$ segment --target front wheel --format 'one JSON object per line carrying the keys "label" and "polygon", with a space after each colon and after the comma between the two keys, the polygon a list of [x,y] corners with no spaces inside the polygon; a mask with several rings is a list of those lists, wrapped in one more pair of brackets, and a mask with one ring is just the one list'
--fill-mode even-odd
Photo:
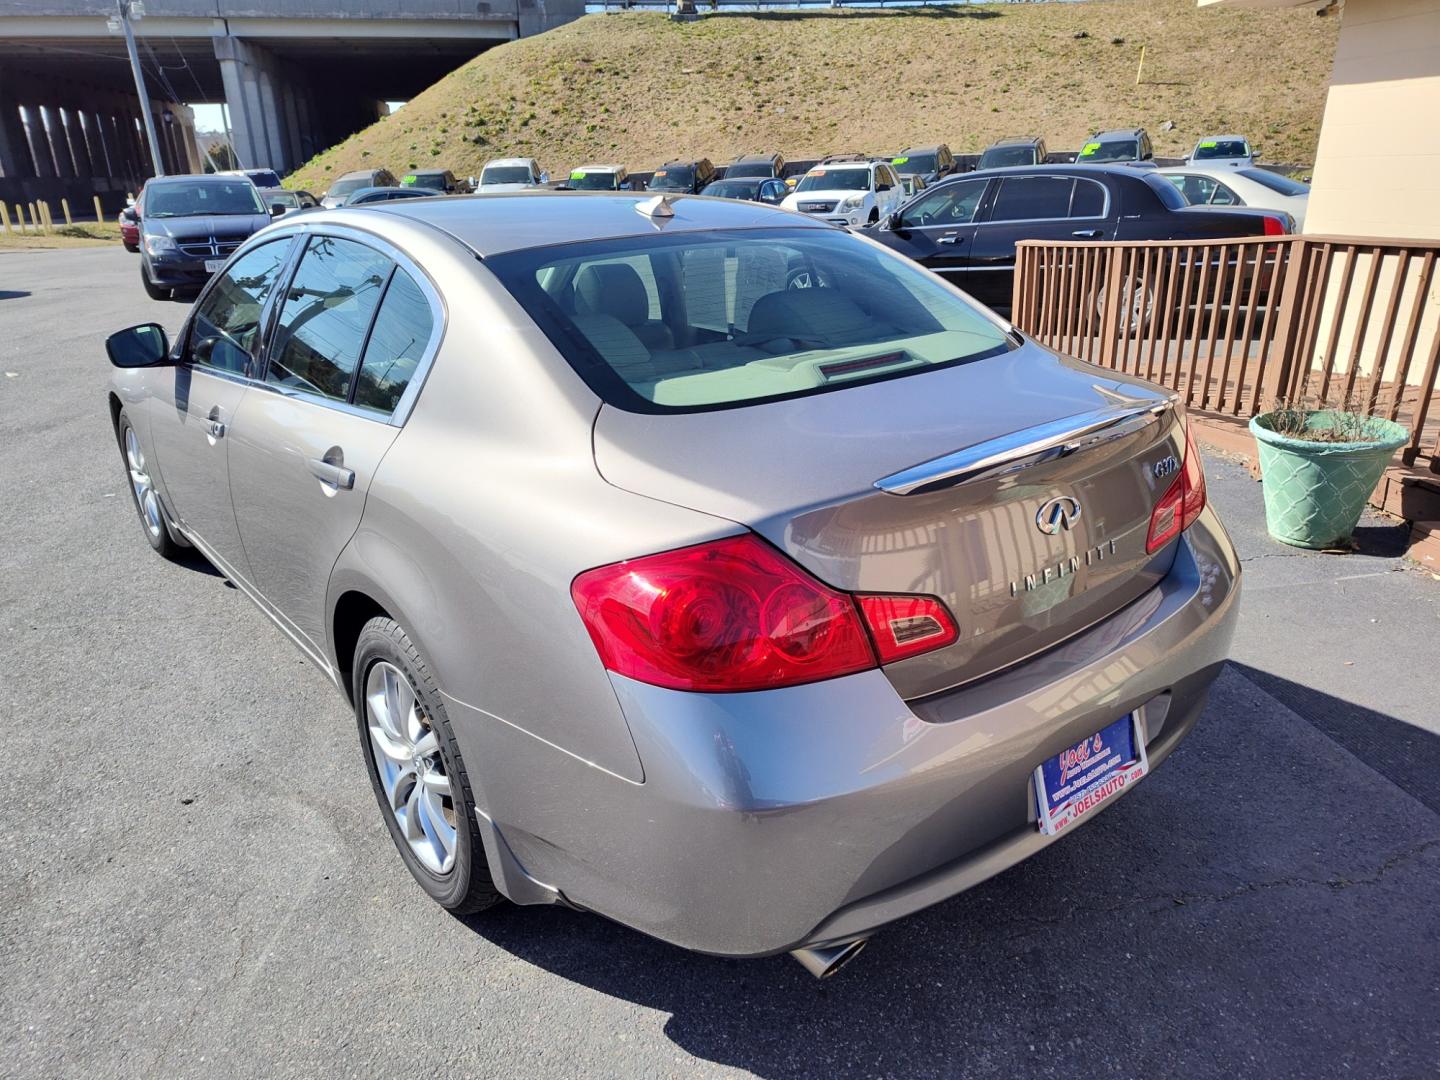
{"label": "front wheel", "polygon": [[153,300],[170,300],[172,296],[172,289],[165,287],[159,286],[152,282],[143,262],[140,268],[142,284],[147,295]]}
{"label": "front wheel", "polygon": [[441,695],[423,658],[398,622],[379,616],[366,624],[357,640],[352,687],[363,755],[377,802],[402,861],[423,890],[450,913],[465,914],[491,907],[502,899],[492,880],[475,816],[475,806],[468,775],[452,733]]}
{"label": "front wheel", "polygon": [[171,560],[179,558],[181,548],[171,536],[150,470],[150,466],[136,432],[123,409],[120,414],[117,432],[135,506],[148,542],[155,551],[163,557]]}

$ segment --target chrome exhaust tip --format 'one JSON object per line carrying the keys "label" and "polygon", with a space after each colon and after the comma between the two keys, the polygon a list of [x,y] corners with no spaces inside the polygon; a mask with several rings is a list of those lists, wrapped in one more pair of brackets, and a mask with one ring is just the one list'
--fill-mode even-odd
{"label": "chrome exhaust tip", "polygon": [[868,938],[861,938],[838,945],[810,948],[803,948],[792,951],[791,955],[808,971],[818,979],[825,979],[834,975],[860,953],[868,942]]}

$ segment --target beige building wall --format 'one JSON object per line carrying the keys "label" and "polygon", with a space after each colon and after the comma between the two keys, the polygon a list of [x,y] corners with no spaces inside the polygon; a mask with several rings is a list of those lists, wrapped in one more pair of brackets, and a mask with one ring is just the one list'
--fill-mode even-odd
{"label": "beige building wall", "polygon": [[1440,0],[1345,0],[1335,59],[1319,143],[1305,229],[1306,233],[1440,240]]}

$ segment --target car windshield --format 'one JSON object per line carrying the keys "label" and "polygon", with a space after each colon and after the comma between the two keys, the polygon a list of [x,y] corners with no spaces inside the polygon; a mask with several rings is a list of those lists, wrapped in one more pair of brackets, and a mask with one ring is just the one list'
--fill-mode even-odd
{"label": "car windshield", "polygon": [[263,196],[266,202],[272,205],[279,204],[289,208],[298,208],[300,204],[298,196],[293,192],[282,190],[266,191]]}
{"label": "car windshield", "polygon": [[977,169],[985,169],[1022,166],[1036,164],[1036,155],[1033,147],[1028,145],[1013,145],[1015,146],[993,147],[985,150],[978,162]]}
{"label": "car windshield", "polygon": [[445,185],[445,174],[441,172],[418,172],[409,174],[402,178],[401,184],[405,186],[415,186],[436,189],[442,189]]}
{"label": "car windshield", "polygon": [[937,164],[937,154],[930,153],[926,154],[903,155],[893,159],[892,163],[899,172],[922,175],[935,171]]}
{"label": "car windshield", "polygon": [[273,188],[282,186],[278,174],[271,170],[256,170],[246,173],[247,177],[259,188]]}
{"label": "car windshield", "polygon": [[694,181],[694,169],[687,166],[668,166],[655,171],[648,185],[648,190],[665,191],[687,191],[692,188]]}
{"label": "car windshield", "polygon": [[577,170],[571,173],[568,185],[573,190],[619,190],[617,174],[610,172],[585,172]]}
{"label": "car windshield", "polygon": [[740,180],[724,179],[713,182],[705,187],[701,193],[702,195],[736,199],[756,199],[759,185],[759,180]]}
{"label": "car windshield", "polygon": [[1245,140],[1225,140],[1204,140],[1197,145],[1193,154],[1193,160],[1200,160],[1249,157],[1249,148]]}
{"label": "car windshield", "polygon": [[1297,196],[1308,195],[1311,187],[1306,184],[1261,168],[1243,168],[1235,171],[1237,175],[1263,186],[1274,192],[1287,196]]}
{"label": "car windshield", "polygon": [[797,193],[819,190],[868,190],[870,186],[870,170],[866,167],[854,168],[820,167],[811,170],[800,180],[795,189]]}
{"label": "car windshield", "polygon": [[872,380],[902,377],[1005,352],[1016,346],[999,323],[905,258],[837,230],[787,228],[632,237],[529,249],[488,257],[486,263],[591,388],[607,403],[632,411],[663,412],[709,409],[844,389]]}
{"label": "car windshield", "polygon": [[1112,140],[1095,141],[1087,142],[1078,155],[1079,162],[1095,163],[1133,161],[1138,159],[1138,141],[1132,138]]}
{"label": "car windshield", "polygon": [[256,188],[248,179],[237,178],[227,181],[211,180],[195,182],[154,183],[147,187],[144,197],[144,216],[148,218],[167,218],[200,215],[249,215],[265,213]]}
{"label": "car windshield", "polygon": [[767,161],[762,162],[750,162],[733,164],[726,169],[726,179],[731,179],[751,177],[758,178],[767,178],[774,174],[773,165]]}
{"label": "car windshield", "polygon": [[513,166],[492,166],[484,169],[481,178],[481,183],[486,185],[495,184],[528,184],[533,180],[528,168],[524,166]]}
{"label": "car windshield", "polygon": [[347,178],[338,179],[327,191],[326,197],[337,197],[347,195],[364,187],[370,186],[371,181],[369,175],[363,177]]}

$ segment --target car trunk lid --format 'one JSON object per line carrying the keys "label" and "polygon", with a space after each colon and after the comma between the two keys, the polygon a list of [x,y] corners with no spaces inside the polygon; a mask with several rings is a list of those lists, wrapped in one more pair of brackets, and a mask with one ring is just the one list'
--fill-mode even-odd
{"label": "car trunk lid", "polygon": [[787,400],[713,411],[641,415],[605,405],[597,416],[594,441],[597,468],[614,485],[735,521],[757,531],[829,585],[854,592],[930,594],[944,600],[959,624],[959,639],[950,646],[888,665],[885,671],[907,699],[938,692],[1012,665],[1092,626],[1151,589],[1169,571],[1175,545],[1147,555],[1146,544],[1151,512],[1182,462],[1184,441],[1168,394],[1157,388],[1027,344],[1005,355],[934,371]]}

